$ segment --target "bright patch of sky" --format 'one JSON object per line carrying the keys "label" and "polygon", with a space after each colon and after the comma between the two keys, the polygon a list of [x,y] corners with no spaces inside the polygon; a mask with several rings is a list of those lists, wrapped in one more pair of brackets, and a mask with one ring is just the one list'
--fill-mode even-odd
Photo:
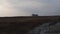
{"label": "bright patch of sky", "polygon": [[0,0],[0,16],[31,16],[32,13],[35,13],[41,16],[45,16],[54,15],[60,15],[60,0]]}

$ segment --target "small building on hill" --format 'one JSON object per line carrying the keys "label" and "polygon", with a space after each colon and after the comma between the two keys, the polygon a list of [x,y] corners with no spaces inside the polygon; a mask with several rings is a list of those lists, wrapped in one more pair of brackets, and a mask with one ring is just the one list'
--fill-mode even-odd
{"label": "small building on hill", "polygon": [[38,14],[32,14],[32,16],[38,16]]}

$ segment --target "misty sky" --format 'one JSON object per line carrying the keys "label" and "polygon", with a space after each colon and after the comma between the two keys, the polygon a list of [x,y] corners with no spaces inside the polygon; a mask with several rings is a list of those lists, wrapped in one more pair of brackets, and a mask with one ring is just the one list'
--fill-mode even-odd
{"label": "misty sky", "polygon": [[37,14],[41,16],[56,15],[60,15],[60,0],[0,0],[0,16],[31,16],[32,12],[33,14]]}

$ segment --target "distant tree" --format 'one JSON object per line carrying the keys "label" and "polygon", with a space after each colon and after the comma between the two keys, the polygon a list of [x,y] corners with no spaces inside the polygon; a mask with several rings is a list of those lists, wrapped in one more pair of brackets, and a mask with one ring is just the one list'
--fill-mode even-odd
{"label": "distant tree", "polygon": [[38,16],[38,14],[32,14],[32,16]]}

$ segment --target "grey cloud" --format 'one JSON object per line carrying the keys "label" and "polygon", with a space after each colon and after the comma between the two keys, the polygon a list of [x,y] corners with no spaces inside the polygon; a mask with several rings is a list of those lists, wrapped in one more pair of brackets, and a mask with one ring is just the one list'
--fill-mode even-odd
{"label": "grey cloud", "polygon": [[[32,2],[32,1],[36,3],[35,4],[37,3],[38,5],[34,7],[33,8],[32,3],[30,5],[26,4],[26,6],[22,6],[22,10],[27,13],[29,14],[29,13],[33,14],[31,13],[36,13],[40,15],[58,15],[60,10],[56,9],[59,7],[60,7],[60,0],[24,0],[26,1],[22,0],[21,2],[23,3],[26,2],[24,3]],[[18,1],[18,3],[19,3],[19,2]]]}
{"label": "grey cloud", "polygon": [[[6,8],[2,10],[0,10],[0,11],[3,11],[2,13],[3,14],[3,16],[30,16],[32,13],[36,13],[39,14],[40,16],[46,16],[46,15],[60,15],[60,0],[5,0],[5,1],[3,0],[4,1],[2,6],[3,8]],[[0,6],[2,5],[0,4]],[[3,10],[4,10],[4,11]],[[8,12],[8,13],[7,13]],[[4,13],[4,14],[3,13]],[[0,15],[1,15],[1,14]],[[8,14],[8,15],[7,15]]]}

